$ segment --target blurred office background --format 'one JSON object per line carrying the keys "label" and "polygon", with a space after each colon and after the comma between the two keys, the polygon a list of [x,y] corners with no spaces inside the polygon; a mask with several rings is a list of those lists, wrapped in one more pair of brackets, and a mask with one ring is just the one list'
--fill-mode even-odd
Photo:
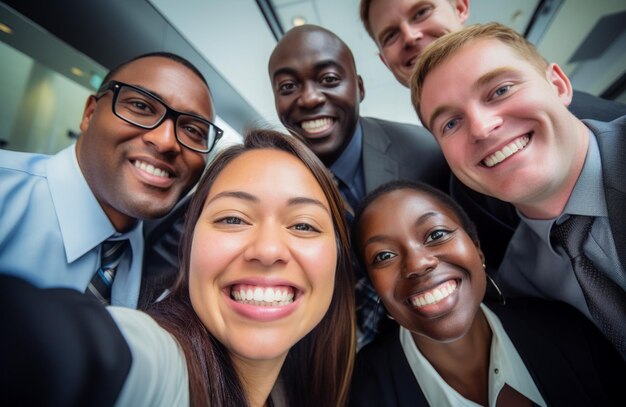
{"label": "blurred office background", "polygon": [[[219,126],[225,129],[224,144],[238,141],[246,126],[269,125],[281,128],[275,112],[267,68],[268,57],[281,35],[296,24],[307,23],[322,25],[339,35],[352,49],[366,88],[366,97],[361,106],[362,115],[417,124],[417,118],[411,107],[408,90],[400,86],[379,60],[375,46],[362,26],[358,14],[358,0],[46,0],[8,0],[0,3],[0,148],[52,154],[69,145],[78,134],[78,126],[87,96],[96,90],[107,71],[118,63],[141,53],[164,50],[177,53],[191,60],[204,73],[214,94]],[[470,0],[470,23],[497,21],[512,27],[536,44],[542,54],[562,67],[570,77],[576,89],[626,103],[626,0],[515,0]]]}

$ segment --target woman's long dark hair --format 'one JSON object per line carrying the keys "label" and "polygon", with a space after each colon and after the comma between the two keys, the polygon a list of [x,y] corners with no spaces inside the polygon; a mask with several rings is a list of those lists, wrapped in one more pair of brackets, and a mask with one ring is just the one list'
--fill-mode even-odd
{"label": "woman's long dark hair", "polygon": [[335,275],[335,287],[329,309],[319,324],[308,334],[291,348],[279,376],[288,405],[309,406],[342,406],[346,403],[352,369],[356,352],[355,341],[355,320],[354,287],[347,233],[340,196],[333,184],[328,171],[315,155],[296,138],[272,130],[254,129],[247,132],[243,144],[230,147],[221,152],[209,166],[199,184],[188,210],[181,242],[181,267],[180,274],[169,296],[162,301],[153,305],[147,312],[164,328],[176,338],[186,356],[190,385],[190,397],[192,406],[247,406],[248,402],[240,380],[226,348],[206,329],[192,307],[189,295],[189,269],[192,240],[195,226],[214,181],[225,167],[234,159],[247,151],[261,149],[274,149],[286,152],[296,157],[309,169],[320,185],[329,203],[334,225],[337,247],[337,267]]}

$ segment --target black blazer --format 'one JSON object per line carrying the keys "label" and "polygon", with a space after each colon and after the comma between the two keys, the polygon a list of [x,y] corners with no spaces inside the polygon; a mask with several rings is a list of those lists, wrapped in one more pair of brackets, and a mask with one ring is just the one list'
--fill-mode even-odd
{"label": "black blazer", "polygon": [[130,349],[113,319],[100,302],[74,290],[62,288],[40,289],[14,276],[0,275],[0,352],[0,405],[40,406],[112,406],[122,389],[131,366],[132,357]]}
{"label": "black blazer", "polygon": [[[626,383],[626,365],[617,352],[593,325],[573,308],[565,304],[534,299],[507,300],[507,305],[489,304],[489,308],[497,315],[542,395],[548,406],[626,406],[626,393],[623,388]],[[352,384],[350,405],[362,407],[412,407],[428,405],[405,356],[395,329],[366,346],[358,353]]]}

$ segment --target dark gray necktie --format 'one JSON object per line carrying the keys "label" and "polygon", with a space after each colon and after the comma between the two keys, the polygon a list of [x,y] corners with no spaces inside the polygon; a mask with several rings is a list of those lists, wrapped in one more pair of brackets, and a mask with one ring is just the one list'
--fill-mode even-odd
{"label": "dark gray necktie", "polygon": [[96,297],[103,305],[109,305],[111,301],[112,286],[117,268],[123,256],[129,245],[129,242],[126,238],[125,240],[113,241],[108,240],[102,243],[101,256],[101,265],[92,278],[84,294]]}
{"label": "dark gray necktie", "polygon": [[617,349],[621,354],[626,359],[626,292],[598,269],[584,253],[582,245],[589,234],[594,218],[587,216],[572,216],[560,225],[554,225],[551,235],[553,243],[561,245],[564,249],[571,261],[573,270],[582,290],[591,315],[603,333]]}

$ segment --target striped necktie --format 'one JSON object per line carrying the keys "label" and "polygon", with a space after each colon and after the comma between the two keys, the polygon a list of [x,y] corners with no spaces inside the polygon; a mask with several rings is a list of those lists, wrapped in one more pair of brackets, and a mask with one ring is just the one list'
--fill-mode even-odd
{"label": "striped necktie", "polygon": [[110,305],[113,280],[118,266],[129,245],[129,242],[126,238],[125,240],[111,241],[108,240],[102,243],[101,260],[101,265],[92,278],[85,292],[88,295],[95,297],[104,305]]}

